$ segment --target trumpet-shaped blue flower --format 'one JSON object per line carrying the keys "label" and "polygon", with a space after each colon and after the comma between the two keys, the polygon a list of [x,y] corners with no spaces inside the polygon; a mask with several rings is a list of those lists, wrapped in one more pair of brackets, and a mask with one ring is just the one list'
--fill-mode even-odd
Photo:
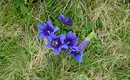
{"label": "trumpet-shaped blue flower", "polygon": [[72,47],[69,53],[69,54],[73,55],[74,58],[80,63],[82,60],[83,53],[86,48],[88,44],[88,39],[87,38],[85,39],[76,47]]}
{"label": "trumpet-shaped blue flower", "polygon": [[52,39],[51,37],[50,41],[46,46],[52,49],[55,53],[57,55],[60,53],[61,49],[68,49],[68,47],[64,42],[66,35],[62,34],[58,36],[55,35],[51,35]]}
{"label": "trumpet-shaped blue flower", "polygon": [[41,39],[46,38],[48,39],[52,37],[50,36],[55,33],[55,32],[59,30],[59,28],[58,27],[54,27],[52,24],[51,20],[49,20],[45,23],[47,24],[38,24],[39,35],[37,36]]}
{"label": "trumpet-shaped blue flower", "polygon": [[65,24],[69,26],[72,26],[73,24],[72,20],[68,17],[66,16],[62,13],[60,14],[59,14],[57,18],[58,18],[58,20]]}
{"label": "trumpet-shaped blue flower", "polygon": [[67,35],[66,36],[65,42],[70,49],[72,48],[70,47],[76,46],[77,41],[79,38],[74,35],[72,31],[69,31]]}

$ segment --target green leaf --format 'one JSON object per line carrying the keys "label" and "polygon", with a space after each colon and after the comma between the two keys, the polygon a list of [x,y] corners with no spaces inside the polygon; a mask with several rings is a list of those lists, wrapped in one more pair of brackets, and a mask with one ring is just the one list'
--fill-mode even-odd
{"label": "green leaf", "polygon": [[24,50],[21,50],[21,57],[22,57],[24,61],[28,61],[29,59],[29,55],[27,54],[26,53]]}
{"label": "green leaf", "polygon": [[21,13],[24,14],[25,14],[29,12],[28,8],[22,4],[20,5]]}

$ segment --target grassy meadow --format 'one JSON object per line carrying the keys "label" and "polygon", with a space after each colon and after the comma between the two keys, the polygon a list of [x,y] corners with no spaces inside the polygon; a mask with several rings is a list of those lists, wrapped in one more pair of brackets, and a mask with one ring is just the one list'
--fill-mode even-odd
{"label": "grassy meadow", "polygon": [[[0,0],[0,80],[130,80],[130,8],[128,4],[127,0]],[[57,57],[52,50],[47,48],[44,46],[47,42],[47,40],[40,40],[38,37],[38,33],[37,24],[44,23],[48,20],[52,20],[53,25],[58,27],[61,29],[56,34],[64,33],[64,34],[71,30],[81,39],[77,42],[80,42],[93,32],[93,36],[90,36],[91,38],[87,47],[85,51],[84,50],[83,60],[80,64],[71,56],[66,56],[64,50]],[[71,27],[63,24],[57,20],[57,16],[61,13],[63,13],[68,16],[73,20],[74,25]]]}

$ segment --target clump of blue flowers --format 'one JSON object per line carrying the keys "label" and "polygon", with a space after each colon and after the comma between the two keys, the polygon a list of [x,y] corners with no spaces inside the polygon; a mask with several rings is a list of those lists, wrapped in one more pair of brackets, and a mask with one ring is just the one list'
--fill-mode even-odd
{"label": "clump of blue flowers", "polygon": [[[86,38],[80,43],[78,45],[77,41],[79,40],[78,36],[77,38],[72,31],[70,31],[66,34],[62,34],[58,35],[54,34],[59,30],[60,30],[57,26],[53,26],[52,22],[53,21],[49,20],[44,24],[42,23],[38,24],[38,29],[39,33],[38,35],[39,39],[44,39],[45,37],[48,41],[47,45],[46,43],[46,47],[47,47],[53,50],[55,54],[55,55],[59,55],[62,49],[63,50],[68,50],[70,51],[66,54],[68,54],[72,55],[75,59],[76,60],[80,63],[82,61],[82,57],[84,53],[84,51],[86,48],[88,44],[88,39]],[[62,13],[63,14],[59,14],[57,18],[58,18],[58,20],[62,22],[64,24],[69,25],[67,26],[72,26],[73,24],[72,20],[68,17],[66,16]]]}

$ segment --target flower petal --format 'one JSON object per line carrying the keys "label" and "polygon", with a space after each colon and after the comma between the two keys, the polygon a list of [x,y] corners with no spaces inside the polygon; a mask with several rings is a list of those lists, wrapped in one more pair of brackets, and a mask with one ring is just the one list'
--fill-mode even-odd
{"label": "flower petal", "polygon": [[69,26],[72,26],[73,24],[73,23],[69,17],[68,19],[64,21],[64,25],[65,24]]}
{"label": "flower petal", "polygon": [[49,43],[45,45],[46,47],[51,48],[52,48],[51,45],[50,41]]}
{"label": "flower petal", "polygon": [[80,63],[82,60],[82,55],[80,54],[76,55],[74,55],[74,58]]}
{"label": "flower petal", "polygon": [[38,29],[40,30],[45,28],[45,25],[43,24],[38,24]]}
{"label": "flower petal", "polygon": [[58,51],[60,50],[54,49],[55,55],[59,55],[60,52]]}
{"label": "flower petal", "polygon": [[68,46],[65,44],[60,47],[62,49],[68,49]]}
{"label": "flower petal", "polygon": [[82,41],[78,46],[79,49],[83,52],[86,48],[88,44],[88,40],[86,39]]}
{"label": "flower petal", "polygon": [[64,21],[62,20],[66,17],[62,14],[63,13],[59,14],[57,18],[61,21]]}
{"label": "flower petal", "polygon": [[74,40],[77,41],[80,39],[77,37],[76,36]]}
{"label": "flower petal", "polygon": [[49,20],[46,22],[49,27],[54,28],[54,26],[52,24],[51,20]]}
{"label": "flower petal", "polygon": [[67,35],[67,38],[74,38],[74,35],[72,31],[69,31]]}
{"label": "flower petal", "polygon": [[51,36],[51,38],[56,38],[57,36],[53,33],[49,36]]}
{"label": "flower petal", "polygon": [[70,50],[75,51],[75,50],[78,51],[76,50],[80,51],[79,50],[77,46],[69,46],[70,48]]}
{"label": "flower petal", "polygon": [[63,41],[65,40],[66,36],[65,34],[61,34],[60,36],[60,40]]}
{"label": "flower petal", "polygon": [[59,27],[55,27],[54,30],[55,33],[57,31],[60,30]]}
{"label": "flower petal", "polygon": [[44,33],[40,32],[42,33],[39,33],[38,37],[41,39],[43,39],[45,37]]}
{"label": "flower petal", "polygon": [[50,36],[46,36],[46,39],[49,41],[53,40],[52,39],[52,37]]}

